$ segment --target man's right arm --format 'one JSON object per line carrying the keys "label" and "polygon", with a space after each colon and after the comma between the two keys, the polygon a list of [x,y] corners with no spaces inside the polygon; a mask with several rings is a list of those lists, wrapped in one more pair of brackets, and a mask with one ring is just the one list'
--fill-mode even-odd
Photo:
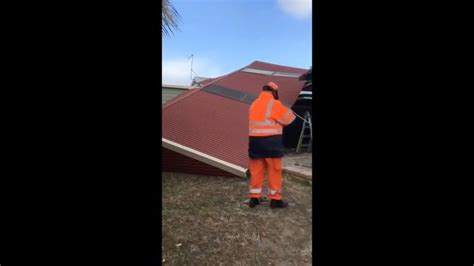
{"label": "man's right arm", "polygon": [[272,118],[276,120],[280,125],[286,126],[290,124],[294,121],[296,117],[295,116],[290,108],[286,108],[281,102],[277,100],[275,103],[274,112],[272,112]]}

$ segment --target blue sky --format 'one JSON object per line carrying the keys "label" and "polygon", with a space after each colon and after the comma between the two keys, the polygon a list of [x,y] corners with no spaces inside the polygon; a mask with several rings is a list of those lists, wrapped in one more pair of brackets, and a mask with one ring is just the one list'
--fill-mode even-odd
{"label": "blue sky", "polygon": [[311,66],[312,50],[311,0],[171,0],[172,3],[181,16],[179,30],[175,30],[174,35],[169,36],[163,35],[163,63],[163,83],[168,84],[190,85],[190,67],[191,61],[187,58],[193,53],[193,69],[199,76],[214,77],[229,73],[247,65],[255,60],[307,69]]}

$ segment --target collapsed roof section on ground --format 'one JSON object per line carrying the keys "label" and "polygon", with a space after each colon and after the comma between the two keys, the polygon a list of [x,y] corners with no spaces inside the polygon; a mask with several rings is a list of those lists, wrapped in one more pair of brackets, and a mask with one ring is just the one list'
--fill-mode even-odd
{"label": "collapsed roof section on ground", "polygon": [[[290,107],[296,102],[305,82],[298,78],[309,70],[255,61],[250,65],[224,76],[212,79],[200,88],[190,90],[182,94],[163,105],[162,110],[162,127],[163,171],[190,172],[189,168],[198,164],[191,164],[190,160],[202,162],[193,171],[197,174],[209,174],[211,168],[217,170],[213,172],[223,171],[238,176],[244,176],[248,166],[248,111],[249,105],[260,93],[263,85],[270,81],[277,83],[280,88],[279,95],[282,102]],[[170,153],[177,153],[182,156],[170,156]],[[186,161],[185,157],[191,159]],[[203,165],[208,166],[207,170]]]}

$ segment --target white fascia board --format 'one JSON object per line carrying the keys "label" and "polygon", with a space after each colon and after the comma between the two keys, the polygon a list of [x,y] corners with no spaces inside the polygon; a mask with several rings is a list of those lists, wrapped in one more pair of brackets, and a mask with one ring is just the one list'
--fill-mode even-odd
{"label": "white fascia board", "polygon": [[163,84],[162,83],[162,88],[179,89],[187,90],[193,88],[193,86],[179,85]]}

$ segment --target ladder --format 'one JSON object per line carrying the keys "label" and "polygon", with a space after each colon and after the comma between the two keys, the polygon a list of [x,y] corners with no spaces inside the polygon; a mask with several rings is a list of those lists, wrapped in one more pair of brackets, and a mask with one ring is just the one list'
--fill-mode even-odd
{"label": "ladder", "polygon": [[[308,152],[311,152],[312,148],[312,131],[311,114],[307,110],[304,116],[303,123],[303,124],[299,140],[297,146],[296,152],[298,153],[302,151],[303,148],[306,148]],[[308,130],[309,128],[309,132],[304,132]]]}

